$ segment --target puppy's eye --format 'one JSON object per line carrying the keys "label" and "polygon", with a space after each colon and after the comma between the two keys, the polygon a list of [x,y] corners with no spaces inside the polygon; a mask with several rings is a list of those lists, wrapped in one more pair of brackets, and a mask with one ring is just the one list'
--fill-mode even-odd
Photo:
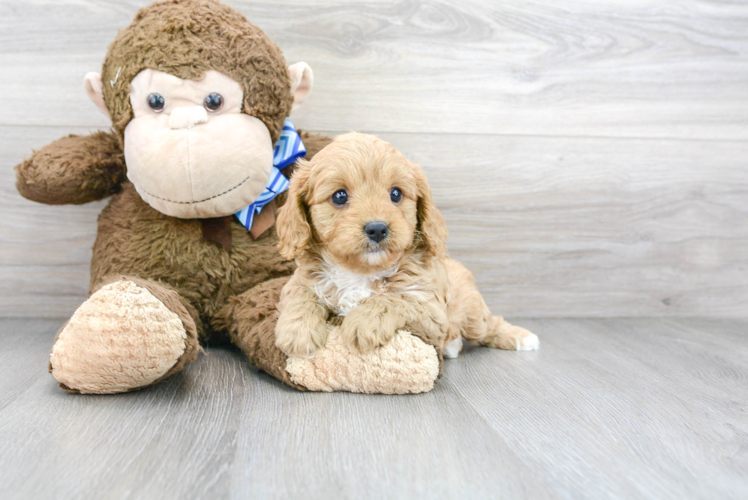
{"label": "puppy's eye", "polygon": [[204,101],[204,105],[207,110],[213,112],[217,111],[222,107],[223,103],[223,99],[221,95],[217,93],[212,93],[206,97]]}
{"label": "puppy's eye", "polygon": [[402,192],[399,188],[395,187],[391,189],[390,194],[391,201],[394,203],[398,203],[402,200],[402,196],[403,196]]}
{"label": "puppy's eye", "polygon": [[165,101],[164,97],[157,93],[153,93],[148,96],[148,104],[151,109],[157,113],[163,111],[165,105]]}
{"label": "puppy's eye", "polygon": [[348,197],[348,193],[344,190],[339,190],[332,195],[331,199],[332,203],[336,206],[342,206],[346,204]]}

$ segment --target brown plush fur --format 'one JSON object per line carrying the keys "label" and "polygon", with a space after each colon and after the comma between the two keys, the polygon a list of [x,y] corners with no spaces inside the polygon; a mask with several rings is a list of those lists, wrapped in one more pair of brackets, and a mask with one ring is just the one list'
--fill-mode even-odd
{"label": "brown plush fur", "polygon": [[[390,341],[398,329],[408,330],[439,349],[461,336],[494,347],[518,349],[520,338],[533,335],[521,329],[509,331],[501,328],[502,318],[492,316],[480,294],[469,271],[446,255],[447,226],[434,203],[424,173],[389,144],[373,136],[352,133],[339,136],[309,162],[302,162],[292,179],[288,203],[281,210],[278,220],[282,254],[288,258],[296,257],[299,267],[282,292],[276,334],[278,347],[289,355],[309,356],[326,343],[328,318],[331,313],[345,315],[339,335],[352,348],[366,353]],[[370,221],[383,221],[390,230],[385,239],[376,244],[366,236],[364,227]],[[343,207],[332,204],[332,194],[341,190],[347,191],[348,201]],[[394,187],[402,191],[402,199],[394,202],[389,195]]]}
{"label": "brown plush fur", "polygon": [[238,296],[232,297],[227,305],[216,318],[217,327],[228,331],[232,342],[240,348],[249,359],[250,364],[260,367],[269,374],[290,385],[302,390],[306,388],[292,382],[286,368],[287,356],[276,347],[274,331],[278,316],[278,310],[277,306],[281,290],[288,280],[287,276],[268,281]]}
{"label": "brown plush fur", "polygon": [[[180,369],[195,358],[200,342],[234,340],[257,365],[286,382],[289,377],[278,367],[285,366],[285,356],[273,346],[275,311],[280,285],[275,295],[262,288],[253,294],[242,295],[273,279],[291,274],[294,266],[277,252],[278,239],[274,227],[255,240],[234,217],[231,222],[233,246],[231,253],[203,238],[201,221],[172,218],[146,205],[126,177],[127,170],[123,153],[124,130],[133,115],[129,100],[130,80],[147,67],[187,79],[201,79],[207,70],[217,70],[237,80],[244,90],[243,112],[263,120],[275,142],[293,103],[285,60],[277,46],[239,13],[213,0],[171,0],[142,8],[131,25],[121,31],[111,45],[103,67],[104,99],[113,121],[114,132],[100,132],[87,136],[68,136],[40,149],[16,168],[18,191],[28,199],[50,204],[83,203],[114,195],[100,215],[91,266],[90,294],[115,280],[128,280],[149,291],[181,319],[188,334],[184,354],[164,377]],[[331,139],[301,132],[309,159]],[[285,202],[286,194],[278,196],[265,210],[275,210]],[[268,349],[257,355],[251,346],[259,343]],[[289,176],[293,166],[283,170]]]}
{"label": "brown plush fur", "polygon": [[129,98],[131,80],[145,68],[165,72],[183,79],[202,80],[206,71],[213,69],[229,76],[240,84],[244,91],[243,112],[256,117],[266,124],[274,143],[278,139],[284,120],[290,113],[293,102],[285,60],[279,48],[256,26],[234,9],[211,0],[170,0],[143,7],[128,27],[120,31],[110,46],[102,70],[104,100],[111,115],[114,128],[122,140],[125,128],[133,116]]}
{"label": "brown plush fur", "polygon": [[115,135],[101,131],[88,136],[71,135],[53,142],[16,167],[17,178],[16,187],[23,196],[31,200],[52,205],[63,204],[81,204],[104,198],[119,191],[119,187],[126,174],[124,155]]}
{"label": "brown plush fur", "polygon": [[[215,243],[202,239],[201,221],[172,218],[156,211],[143,201],[129,182],[124,182],[99,217],[97,238],[92,252],[90,294],[114,280],[113,276],[132,281],[145,287],[181,318],[191,338],[199,338],[202,343],[232,341],[246,353],[252,363],[292,386],[285,371],[285,355],[274,346],[278,298],[283,282],[278,285],[274,278],[290,275],[295,266],[279,254],[277,234],[274,227],[255,240],[235,218],[231,222],[233,247],[230,253]],[[324,137],[301,133],[310,157],[331,139]],[[181,369],[185,363],[195,360],[197,342],[190,341],[182,358],[162,379]],[[266,209],[276,210],[286,199],[285,193],[274,200]],[[35,154],[26,164],[33,163],[39,154],[46,155],[54,143]],[[275,284],[269,288],[263,284],[268,281]]]}
{"label": "brown plush fur", "polygon": [[[295,267],[293,263],[282,257],[277,250],[278,238],[274,227],[255,240],[235,218],[231,219],[233,248],[229,253],[220,246],[203,238],[201,220],[186,220],[167,216],[155,210],[143,201],[129,182],[121,184],[121,192],[114,197],[99,217],[97,238],[93,248],[91,271],[91,294],[112,274],[147,277],[170,285],[190,307],[202,342],[228,340],[224,323],[216,327],[213,319],[227,303],[229,299],[273,278],[290,275]],[[302,132],[301,136],[307,148],[307,159],[311,157],[332,139]],[[267,209],[275,210],[284,203],[287,195],[283,193],[270,203]],[[284,169],[286,175],[296,167]]]}
{"label": "brown plush fur", "polygon": [[221,246],[202,237],[202,227],[199,220],[183,220],[161,214],[143,201],[130,183],[123,183],[122,190],[101,213],[97,238],[93,248],[91,275],[91,287],[96,288],[101,280],[112,274],[121,274],[147,277],[168,284],[193,306],[198,316],[195,320],[202,342],[214,335],[212,320],[229,299],[269,279],[290,274],[294,264],[287,261],[276,251],[277,236],[270,230],[254,241],[246,229],[234,218],[231,223],[233,245],[231,252],[226,252]]}

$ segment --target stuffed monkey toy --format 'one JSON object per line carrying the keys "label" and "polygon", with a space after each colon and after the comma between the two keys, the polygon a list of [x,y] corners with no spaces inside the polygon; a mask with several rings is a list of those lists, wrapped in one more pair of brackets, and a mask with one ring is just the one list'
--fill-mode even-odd
{"label": "stuffed monkey toy", "polygon": [[275,345],[278,294],[296,265],[280,256],[274,222],[297,157],[311,157],[331,140],[325,136],[297,133],[287,118],[312,90],[312,70],[303,62],[287,67],[281,51],[262,31],[236,11],[213,0],[170,0],[144,7],[110,45],[101,74],[88,73],[83,84],[92,102],[112,120],[112,131],[62,138],[40,149],[16,167],[18,191],[29,200],[49,204],[80,204],[112,196],[99,218],[91,266],[90,295],[56,335],[48,368],[63,389],[80,393],[116,393],[134,390],[159,382],[195,360],[202,344],[229,341],[239,347],[254,365],[291,386],[309,390],[401,393],[429,391],[440,371],[440,352],[405,331],[374,353],[360,354],[349,351],[334,337],[314,359],[289,359]]}

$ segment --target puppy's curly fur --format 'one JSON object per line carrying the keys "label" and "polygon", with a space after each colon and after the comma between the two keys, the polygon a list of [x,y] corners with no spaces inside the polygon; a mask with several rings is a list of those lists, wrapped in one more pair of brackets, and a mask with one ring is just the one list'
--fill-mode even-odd
{"label": "puppy's curly fur", "polygon": [[[462,338],[492,347],[504,349],[535,349],[539,343],[536,336],[491,314],[467,269],[446,255],[447,230],[443,217],[436,207],[425,175],[419,166],[409,161],[390,144],[371,135],[350,133],[338,137],[309,161],[302,161],[292,177],[288,200],[278,215],[279,250],[285,258],[297,260],[298,268],[282,292],[279,305],[280,315],[276,328],[276,345],[288,355],[309,356],[325,344],[327,333],[326,323],[335,316],[342,317],[341,336],[351,348],[365,353],[388,342],[399,329],[406,329],[451,357],[459,353]],[[379,241],[366,233],[366,226],[373,222],[386,224],[386,236]],[[342,191],[346,196],[333,199],[333,195]]]}

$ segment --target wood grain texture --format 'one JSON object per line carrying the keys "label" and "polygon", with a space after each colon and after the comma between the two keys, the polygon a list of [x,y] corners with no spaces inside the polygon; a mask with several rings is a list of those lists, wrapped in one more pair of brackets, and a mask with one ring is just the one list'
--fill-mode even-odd
{"label": "wood grain texture", "polygon": [[[473,271],[493,310],[508,316],[748,316],[748,159],[748,3],[716,1],[607,0],[603,2],[502,1],[359,1],[351,2],[239,0],[229,2],[263,28],[283,49],[289,62],[305,60],[315,69],[315,91],[293,118],[298,127],[335,134],[353,129],[381,135],[425,167],[451,231],[450,251]],[[0,120],[0,216],[0,316],[68,316],[85,297],[96,216],[104,203],[75,207],[45,207],[24,201],[15,193],[12,167],[36,148],[70,132],[85,133],[108,125],[82,91],[82,74],[99,68],[110,40],[147,1],[7,1],[0,5],[0,93],[12,97]]]}
{"label": "wood grain texture", "polygon": [[[716,142],[660,140],[479,136],[471,137],[425,134],[381,134],[412,159],[424,165],[437,201],[449,224],[451,255],[471,268],[490,306],[497,313],[512,316],[745,316],[748,311],[748,203],[747,143],[726,141]],[[88,284],[88,265],[100,203],[82,206],[49,207],[26,201],[14,191],[12,170],[0,172],[0,203],[9,215],[0,219],[0,265],[7,279],[0,287],[0,316],[66,316],[84,299]],[[63,134],[68,128],[0,127],[0,161],[11,165],[31,149]]]}
{"label": "wood grain texture", "polygon": [[[637,0],[573,1],[560,4],[552,0],[487,2],[483,0],[443,1],[404,0],[336,2],[318,0],[270,1],[241,0],[228,2],[261,27],[281,46],[290,62],[305,60],[314,68],[317,82],[312,99],[297,114],[311,129],[393,132],[467,133],[748,139],[748,36],[748,5],[742,2]],[[58,2],[49,0],[15,1],[0,4],[0,89],[25,105],[5,109],[0,124],[23,125],[105,125],[104,119],[88,104],[80,86],[84,73],[99,69],[106,49],[118,30],[129,23],[137,9],[151,0]]]}
{"label": "wood grain texture", "polygon": [[238,351],[211,348],[183,373],[145,391],[114,396],[83,396],[64,393],[45,371],[46,357],[60,320],[0,320],[0,328],[7,347],[0,354],[0,496],[5,499],[42,498],[348,498],[683,499],[742,499],[748,494],[748,419],[746,415],[748,368],[748,323],[744,320],[675,319],[528,320],[521,322],[541,336],[540,351],[519,353],[470,347],[459,359],[446,361],[444,376],[432,392],[416,396],[374,396],[296,392],[251,369]]}

